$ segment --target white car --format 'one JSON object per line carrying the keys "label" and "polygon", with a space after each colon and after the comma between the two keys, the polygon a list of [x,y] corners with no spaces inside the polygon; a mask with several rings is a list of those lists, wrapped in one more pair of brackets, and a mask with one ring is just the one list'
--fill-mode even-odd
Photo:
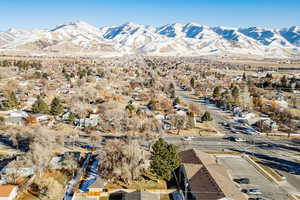
{"label": "white car", "polygon": [[258,189],[248,189],[246,193],[250,195],[260,195],[263,193]]}
{"label": "white car", "polygon": [[233,141],[238,142],[245,142],[247,141],[243,138],[237,137],[233,139],[235,140]]}
{"label": "white car", "polygon": [[194,138],[191,136],[186,136],[182,138],[182,140],[186,141],[190,141]]}

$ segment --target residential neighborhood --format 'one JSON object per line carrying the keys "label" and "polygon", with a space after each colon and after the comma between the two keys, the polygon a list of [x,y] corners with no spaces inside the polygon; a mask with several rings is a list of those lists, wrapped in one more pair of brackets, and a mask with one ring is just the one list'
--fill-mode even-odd
{"label": "residential neighborhood", "polygon": [[240,200],[255,199],[293,200],[300,196],[300,162],[299,152],[300,130],[300,74],[279,71],[270,67],[225,63],[213,60],[194,57],[150,57],[128,56],[112,58],[98,58],[4,57],[0,59],[1,72],[0,82],[0,199],[30,200],[47,199],[81,200],[85,199],[106,200],[145,200],[149,199],[174,200]]}

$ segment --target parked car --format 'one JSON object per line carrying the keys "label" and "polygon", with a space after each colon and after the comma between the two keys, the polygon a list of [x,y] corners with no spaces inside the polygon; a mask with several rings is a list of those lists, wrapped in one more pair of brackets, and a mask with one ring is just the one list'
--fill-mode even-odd
{"label": "parked car", "polygon": [[183,194],[178,192],[174,192],[173,194],[172,192],[172,196],[173,198],[171,199],[178,200],[184,200],[185,198]]}
{"label": "parked car", "polygon": [[186,141],[190,141],[194,138],[191,136],[186,136],[182,138],[182,140]]}
{"label": "parked car", "polygon": [[81,145],[81,148],[88,149],[92,149],[97,147],[87,144],[83,144],[85,145]]}
{"label": "parked car", "polygon": [[245,192],[246,193],[250,195],[260,195],[263,193],[258,189],[248,189],[244,190]]}
{"label": "parked car", "polygon": [[229,137],[225,137],[222,139],[231,140],[229,141],[234,141],[234,138],[236,137],[230,136]]}
{"label": "parked car", "polygon": [[250,182],[249,178],[237,178],[239,179],[234,179],[234,181],[240,184],[250,184]]}
{"label": "parked car", "polygon": [[226,122],[221,122],[222,125],[226,127],[228,127],[230,125]]}
{"label": "parked car", "polygon": [[255,197],[257,198],[248,198],[248,200],[266,200],[266,199],[259,197]]}
{"label": "parked car", "polygon": [[246,142],[246,140],[244,138],[236,137],[234,139],[235,142]]}

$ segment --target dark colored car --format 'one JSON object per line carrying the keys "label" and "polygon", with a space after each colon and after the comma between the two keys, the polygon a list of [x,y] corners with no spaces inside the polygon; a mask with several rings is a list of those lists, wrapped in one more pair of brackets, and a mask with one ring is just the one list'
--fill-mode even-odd
{"label": "dark colored car", "polygon": [[266,200],[266,199],[259,197],[255,198],[248,198],[248,200]]}
{"label": "dark colored car", "polygon": [[234,181],[240,184],[249,184],[250,182],[251,181],[247,178],[241,178],[237,179],[234,179]]}

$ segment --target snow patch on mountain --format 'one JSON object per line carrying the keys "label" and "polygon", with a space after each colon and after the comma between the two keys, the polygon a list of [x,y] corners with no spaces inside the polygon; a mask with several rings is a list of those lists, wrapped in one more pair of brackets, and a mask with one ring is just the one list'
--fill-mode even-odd
{"label": "snow patch on mountain", "polygon": [[33,30],[11,29],[0,33],[0,49],[39,51],[45,52],[50,51],[73,52],[91,52],[94,54],[106,52],[110,54],[134,54],[138,53],[149,54],[190,55],[223,54],[246,54],[275,57],[300,56],[300,27],[296,26],[282,29],[269,29],[254,27],[245,28],[217,27],[210,27],[195,23],[191,23],[183,24],[177,23],[156,27],[129,22],[118,26],[108,26],[99,28],[82,21],[66,22],[50,30]]}

